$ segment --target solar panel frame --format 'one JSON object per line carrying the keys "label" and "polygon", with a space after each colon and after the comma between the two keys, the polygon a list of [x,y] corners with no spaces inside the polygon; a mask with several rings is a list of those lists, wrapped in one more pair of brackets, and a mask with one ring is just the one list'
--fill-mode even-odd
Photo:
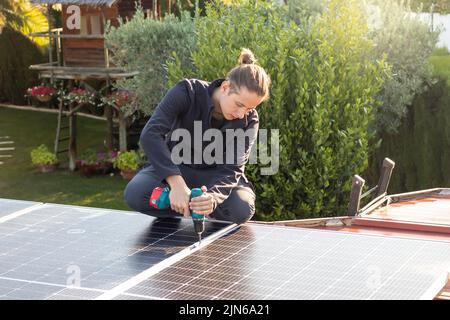
{"label": "solar panel frame", "polygon": [[31,201],[25,200],[12,199],[0,198],[0,217],[13,213],[26,208],[31,207],[37,204],[41,204],[42,202]]}

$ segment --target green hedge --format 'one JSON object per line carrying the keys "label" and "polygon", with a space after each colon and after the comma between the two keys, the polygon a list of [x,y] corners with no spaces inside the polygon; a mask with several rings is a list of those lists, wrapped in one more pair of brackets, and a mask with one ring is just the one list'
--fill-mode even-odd
{"label": "green hedge", "polygon": [[173,63],[168,65],[171,84],[179,80],[181,75],[209,80],[224,76],[236,63],[241,47],[250,47],[273,80],[270,99],[257,108],[260,118],[260,128],[279,129],[280,139],[279,172],[273,175],[261,175],[260,169],[267,166],[262,164],[247,166],[246,172],[256,187],[257,199],[256,219],[277,220],[337,215],[346,212],[352,175],[365,169],[367,165],[368,139],[367,129],[369,121],[373,118],[373,108],[377,103],[374,98],[379,91],[385,76],[390,72],[382,60],[374,62],[368,58],[374,43],[367,39],[368,31],[360,1],[330,0],[323,14],[313,21],[299,18],[299,25],[288,19],[287,8],[272,5],[272,1],[236,1],[234,5],[208,5],[206,11],[206,16],[196,21],[197,49],[192,53],[193,69],[184,69]]}
{"label": "green hedge", "polygon": [[371,187],[376,185],[383,157],[388,157],[396,162],[388,193],[397,193],[437,187],[450,187],[450,89],[447,78],[440,78],[428,91],[415,98],[406,118],[399,128],[398,133],[393,135],[383,134],[380,148],[373,151],[370,157],[370,165],[365,175]]}
{"label": "green hedge", "polygon": [[5,27],[0,34],[0,102],[5,101],[14,104],[25,104],[26,100],[24,96],[28,88],[38,83],[38,75],[36,71],[31,71],[29,68],[30,65],[44,62],[45,58],[40,49],[30,40],[24,35],[12,29]]}

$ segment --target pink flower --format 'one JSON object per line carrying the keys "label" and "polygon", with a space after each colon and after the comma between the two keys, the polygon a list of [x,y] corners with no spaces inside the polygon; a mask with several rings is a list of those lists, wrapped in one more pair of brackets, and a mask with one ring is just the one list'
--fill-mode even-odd
{"label": "pink flower", "polygon": [[53,95],[56,91],[54,88],[45,86],[36,86],[31,89],[31,95],[35,96],[40,95]]}
{"label": "pink flower", "polygon": [[82,88],[76,88],[76,87],[72,89],[70,93],[73,94],[78,95],[82,95],[87,93],[87,90]]}

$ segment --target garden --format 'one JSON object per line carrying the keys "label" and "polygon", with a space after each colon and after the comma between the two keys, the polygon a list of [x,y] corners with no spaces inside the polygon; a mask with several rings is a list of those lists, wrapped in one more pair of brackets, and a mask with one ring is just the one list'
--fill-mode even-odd
{"label": "garden", "polygon": [[[236,63],[236,58],[242,47],[251,48],[272,79],[270,98],[259,106],[260,128],[279,129],[279,171],[273,175],[260,175],[264,163],[248,164],[246,174],[256,188],[257,200],[256,220],[281,220],[343,215],[347,209],[353,174],[368,177],[368,185],[376,185],[382,160],[387,155],[397,163],[390,191],[401,192],[450,185],[450,123],[449,96],[450,54],[446,47],[438,47],[439,28],[431,30],[428,24],[411,14],[420,11],[419,2],[383,1],[332,0],[322,1],[292,0],[283,5],[263,0],[205,1],[197,11],[182,1],[175,11],[155,19],[138,3],[132,18],[105,26],[105,43],[112,65],[128,72],[140,71],[136,76],[120,78],[105,92],[97,81],[67,83],[40,79],[28,66],[46,61],[48,42],[25,35],[35,31],[2,19],[0,7],[0,25],[4,24],[0,39],[0,111],[0,135],[14,138],[15,149],[0,167],[0,197],[130,210],[123,200],[123,191],[127,183],[148,161],[136,138],[169,88],[183,78],[196,78],[210,81],[224,76]],[[61,105],[82,115],[77,118],[77,151],[74,171],[68,170],[67,158],[56,153],[54,148],[58,109]],[[119,145],[120,134],[107,126],[108,109],[111,117],[123,115],[127,130],[136,125],[135,141]],[[56,24],[60,23],[61,11],[54,7],[52,14]],[[13,107],[28,105],[28,110]],[[44,10],[36,5],[33,10]],[[46,27],[41,20],[41,31]]]}

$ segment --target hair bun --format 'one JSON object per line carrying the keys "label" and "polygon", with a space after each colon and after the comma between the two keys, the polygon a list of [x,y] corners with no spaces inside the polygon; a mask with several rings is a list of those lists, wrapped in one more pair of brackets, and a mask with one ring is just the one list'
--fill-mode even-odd
{"label": "hair bun", "polygon": [[240,65],[245,64],[252,64],[256,63],[257,60],[251,50],[247,49],[248,48],[243,48],[241,51],[240,56],[238,62]]}

